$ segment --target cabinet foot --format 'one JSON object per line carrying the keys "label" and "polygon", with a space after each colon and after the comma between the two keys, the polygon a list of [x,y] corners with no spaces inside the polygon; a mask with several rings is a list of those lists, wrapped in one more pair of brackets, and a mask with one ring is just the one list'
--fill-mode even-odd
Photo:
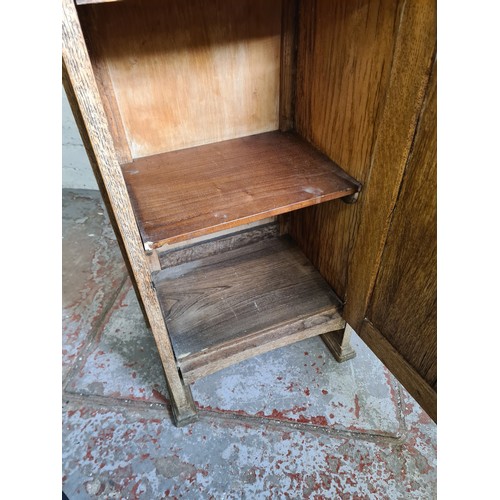
{"label": "cabinet foot", "polygon": [[350,343],[351,333],[351,328],[347,325],[342,329],[334,331],[321,335],[322,340],[338,362],[343,362],[351,359],[355,357],[356,353],[353,349]]}
{"label": "cabinet foot", "polygon": [[[179,398],[174,395],[169,388],[171,408],[172,410],[174,425],[177,427],[182,427],[198,420],[198,414],[189,385],[182,383],[183,393],[184,391],[184,398]],[[175,403],[180,399],[184,401],[183,406]]]}

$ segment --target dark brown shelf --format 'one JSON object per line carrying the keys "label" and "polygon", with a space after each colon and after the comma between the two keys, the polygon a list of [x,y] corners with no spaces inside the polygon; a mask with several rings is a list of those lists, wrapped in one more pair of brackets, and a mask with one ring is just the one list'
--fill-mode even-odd
{"label": "dark brown shelf", "polygon": [[130,163],[123,165],[122,169],[134,210],[144,242],[153,242],[153,248],[193,238],[352,194],[358,191],[360,185],[332,161],[296,134],[276,131],[137,159]]}
{"label": "dark brown shelf", "polygon": [[341,315],[341,304],[337,296],[291,239],[287,236],[267,239],[219,254],[188,262],[160,271],[155,278],[155,284],[178,363],[185,381],[190,382],[230,365],[264,352],[310,337],[342,328],[344,324]]}

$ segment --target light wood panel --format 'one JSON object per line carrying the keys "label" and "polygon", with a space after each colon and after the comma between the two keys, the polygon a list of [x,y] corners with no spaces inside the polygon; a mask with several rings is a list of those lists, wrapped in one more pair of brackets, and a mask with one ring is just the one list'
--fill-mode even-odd
{"label": "light wood panel", "polygon": [[437,286],[437,178],[436,82],[437,76],[434,70],[429,92],[422,114],[394,212],[372,297],[366,316],[404,358],[431,387],[437,382],[437,326],[436,322]]}
{"label": "light wood panel", "polygon": [[152,242],[154,247],[188,239],[322,202],[352,194],[358,190],[358,183],[333,162],[295,134],[275,131],[193,148],[142,158],[123,166],[124,175],[144,242]]}
{"label": "light wood panel", "polygon": [[236,2],[195,0],[129,0],[125,2],[117,2],[84,6],[79,8],[92,10],[95,32],[99,34],[100,52],[107,61],[109,73],[131,152],[135,158],[277,129],[279,121],[280,57],[281,39],[281,2],[265,0],[240,0]]}
{"label": "light wood panel", "polygon": [[94,20],[94,11],[91,9],[80,9],[79,17],[81,23],[85,28],[84,35],[88,51],[91,61],[94,75],[108,123],[108,128],[113,140],[118,160],[121,163],[132,161],[131,152],[127,140],[119,108],[116,99],[108,68],[108,62],[98,42],[99,38],[99,34],[97,30],[97,24]]}
{"label": "light wood panel", "polygon": [[187,373],[196,371],[197,376],[204,375],[228,365],[228,359],[232,363],[313,335],[317,335],[344,326],[340,313],[341,303],[332,290],[292,241],[286,237],[267,239],[216,255],[208,256],[160,271],[155,278],[155,283],[178,361],[184,376],[187,380],[193,380],[194,375]]}
{"label": "light wood panel", "polygon": [[[312,0],[301,2],[297,71],[296,122],[297,131],[315,144],[347,172],[363,184],[367,183],[378,122],[385,102],[401,11],[401,2],[394,0]],[[348,206],[342,203],[332,202],[290,214],[290,231],[308,256],[341,297],[345,297],[347,282],[347,264],[359,221],[359,204]]]}

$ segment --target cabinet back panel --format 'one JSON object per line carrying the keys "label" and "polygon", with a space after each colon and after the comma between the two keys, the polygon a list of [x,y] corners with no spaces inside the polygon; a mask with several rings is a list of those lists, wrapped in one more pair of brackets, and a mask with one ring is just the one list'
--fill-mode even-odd
{"label": "cabinet back panel", "polygon": [[117,110],[131,154],[135,158],[278,129],[279,115],[281,2],[266,0],[209,1],[201,0],[129,0],[131,1],[80,6],[82,23],[85,31],[91,33],[94,50],[94,68],[97,73],[104,64],[109,75],[108,84],[113,87]]}

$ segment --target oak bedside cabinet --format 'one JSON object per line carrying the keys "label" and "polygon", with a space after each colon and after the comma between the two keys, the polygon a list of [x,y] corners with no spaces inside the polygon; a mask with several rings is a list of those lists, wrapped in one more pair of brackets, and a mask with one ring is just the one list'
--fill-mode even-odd
{"label": "oak bedside cabinet", "polygon": [[353,357],[346,321],[396,376],[435,421],[436,408],[436,4],[426,0],[63,0],[63,82],[134,286],[162,359],[176,425],[183,425],[197,418],[189,384],[231,364],[319,334],[339,363]]}

